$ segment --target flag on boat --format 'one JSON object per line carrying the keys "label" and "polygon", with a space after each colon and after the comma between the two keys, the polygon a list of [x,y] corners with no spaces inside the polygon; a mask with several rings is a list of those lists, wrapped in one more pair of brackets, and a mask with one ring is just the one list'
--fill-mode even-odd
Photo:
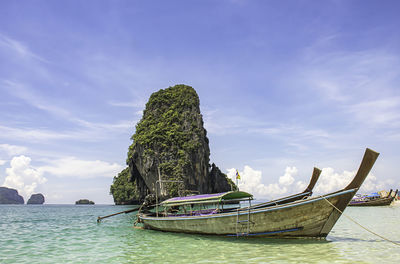
{"label": "flag on boat", "polygon": [[236,169],[236,179],[239,180],[240,179],[240,175]]}

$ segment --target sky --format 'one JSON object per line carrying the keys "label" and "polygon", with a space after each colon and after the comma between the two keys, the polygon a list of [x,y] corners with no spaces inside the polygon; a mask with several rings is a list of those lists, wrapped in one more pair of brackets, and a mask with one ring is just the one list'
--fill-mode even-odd
{"label": "sky", "polygon": [[28,1],[1,0],[0,5],[0,185],[17,189],[27,200],[32,193],[43,193],[48,204],[67,204],[83,198],[92,200],[99,204],[113,204],[109,189],[114,176],[126,167],[127,151],[146,102],[153,92],[178,84],[191,85],[200,97],[200,107],[210,144],[210,161],[233,179],[237,169],[241,176],[239,187],[254,194],[255,198],[270,199],[302,191],[308,183],[315,165],[323,171],[315,190],[316,194],[339,190],[351,181],[367,147],[381,153],[361,190],[365,193],[400,187],[399,163],[400,157],[400,28],[399,1],[339,0],[325,1],[309,0],[303,1],[221,0],[121,1],[81,0],[55,1],[46,0]]}

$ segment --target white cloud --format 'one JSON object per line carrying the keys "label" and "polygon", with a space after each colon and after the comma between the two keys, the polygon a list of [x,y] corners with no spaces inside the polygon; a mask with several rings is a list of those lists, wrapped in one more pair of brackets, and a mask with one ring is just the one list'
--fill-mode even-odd
{"label": "white cloud", "polygon": [[[279,178],[277,183],[266,184],[262,183],[262,172],[258,170],[255,170],[246,165],[243,171],[239,171],[241,178],[238,183],[240,190],[248,192],[254,195],[255,198],[262,198],[275,199],[284,196],[293,194],[304,191],[308,183],[300,180],[296,181],[295,178],[299,170],[295,167],[286,167],[284,175]],[[314,189],[314,194],[319,195],[337,191],[347,186],[351,182],[355,175],[356,171],[345,171],[341,173],[337,173],[331,168],[324,168]],[[387,183],[383,182],[377,182],[375,175],[369,174],[360,189],[360,192],[369,193],[380,190],[384,190]],[[232,168],[227,170],[227,176],[236,182],[236,169]]]}
{"label": "white cloud", "polygon": [[[98,160],[91,161],[89,160],[80,160],[74,157],[69,157],[53,160],[46,160],[47,164],[43,166],[35,166],[31,165],[31,158],[24,155],[13,157],[10,163],[10,167],[6,169],[6,176],[3,185],[8,187],[17,189],[20,194],[24,196],[25,200],[29,198],[32,193],[41,185],[47,182],[46,176],[67,177],[82,179],[111,178],[119,173],[124,168],[121,165]],[[43,185],[42,189],[46,187]]]}
{"label": "white cloud", "polygon": [[355,172],[344,171],[343,173],[339,174],[340,173],[335,173],[333,168],[323,168],[320,176],[315,188],[315,193],[322,194],[328,193],[331,192],[342,189],[343,188],[348,184],[350,183],[353,178],[355,174]]}
{"label": "white cloud", "polygon": [[264,137],[271,138],[275,140],[281,140],[285,145],[303,150],[307,148],[307,145],[317,144],[330,147],[335,144],[329,143],[334,136],[326,130],[320,128],[304,127],[303,125],[295,124],[290,124],[279,121],[266,122],[253,116],[244,116],[235,112],[222,112],[216,109],[208,109],[203,111],[204,119],[204,125],[208,133],[220,136],[240,134],[260,135]]}
{"label": "white cloud", "polygon": [[109,101],[108,104],[112,106],[119,107],[136,108],[144,108],[146,104],[146,102],[145,100],[142,100],[138,101]]}
{"label": "white cloud", "polygon": [[105,131],[115,132],[120,130],[123,129],[128,129],[133,127],[135,122],[131,120],[119,121],[115,123],[100,123],[90,122],[83,120],[76,120],[80,125],[84,127],[89,129],[88,131],[98,132]]}
{"label": "white cloud", "polygon": [[37,129],[25,128],[23,129],[4,126],[0,126],[0,138],[14,139],[23,140],[28,140],[36,142],[45,140],[45,141],[49,140],[62,139],[73,139],[76,135],[72,132],[68,133],[64,133],[53,131],[42,129]]}
{"label": "white cloud", "polygon": [[11,38],[2,34],[0,34],[0,46],[6,47],[7,48],[13,51],[17,54],[23,58],[32,58],[38,60],[42,62],[49,62],[40,56],[34,53],[25,45],[21,42]]}
{"label": "white cloud", "polygon": [[386,98],[364,102],[357,104],[351,105],[346,108],[350,113],[354,114],[356,118],[363,121],[368,120],[369,123],[380,125],[393,126],[400,126],[400,97],[389,97],[391,98]]}
{"label": "white cloud", "polygon": [[248,127],[252,127],[255,125],[251,119],[240,116],[236,114],[233,115],[225,111],[225,114],[217,109],[207,109],[202,111],[203,114],[204,126],[209,133],[219,135],[235,134],[246,131]]}
{"label": "white cloud", "polygon": [[279,179],[279,184],[287,186],[292,184],[295,180],[292,176],[297,174],[297,168],[295,167],[286,167],[284,176],[281,176]]}
{"label": "white cloud", "polygon": [[3,160],[0,160],[0,166],[4,165],[7,161]]}
{"label": "white cloud", "polygon": [[[347,186],[353,179],[357,171],[344,171],[341,173],[337,173],[331,168],[323,168],[322,172],[314,190],[316,194],[324,194],[339,190]],[[361,184],[360,192],[370,193],[376,191],[385,189],[385,183],[376,181],[376,177],[370,173],[362,185]]]}
{"label": "white cloud", "polygon": [[361,98],[357,99],[363,99],[367,97],[372,98],[373,95],[381,95],[386,89],[392,89],[393,81],[400,75],[396,69],[399,63],[397,55],[388,53],[384,50],[364,50],[357,52],[351,52],[341,51],[328,53],[317,48],[308,54],[302,68],[305,72],[308,79],[314,86],[320,92],[328,99],[339,101],[344,101],[351,100],[356,95],[360,94]]}
{"label": "white cloud", "polygon": [[10,163],[10,168],[6,168],[6,177],[3,185],[8,187],[17,189],[21,195],[23,195],[27,199],[35,190],[40,184],[44,184],[47,180],[43,175],[42,172],[32,166],[31,165],[31,158],[22,155],[13,158]]}
{"label": "white cloud", "polygon": [[52,99],[47,98],[41,95],[27,84],[3,79],[0,83],[9,90],[10,93],[32,106],[49,114],[65,120],[72,123],[76,128],[67,132],[63,131],[63,132],[41,129],[31,129],[27,128],[21,129],[12,127],[0,126],[0,137],[14,138],[35,140],[36,141],[58,139],[72,139],[96,141],[97,140],[106,138],[108,133],[114,133],[112,134],[128,131],[134,127],[135,121],[133,120],[121,120],[114,123],[107,123],[91,122],[77,117],[68,109],[62,107]]}
{"label": "white cloud", "polygon": [[74,119],[69,111],[61,107],[57,104],[46,98],[44,96],[38,95],[38,92],[31,88],[29,84],[21,82],[17,82],[5,79],[3,79],[1,83],[12,95],[24,101],[28,104],[36,108],[47,112],[50,114],[71,120]]}
{"label": "white cloud", "polygon": [[27,148],[22,146],[13,145],[7,144],[0,144],[0,153],[3,152],[10,156],[14,156],[17,155],[22,154],[27,151]]}
{"label": "white cloud", "polygon": [[119,164],[115,163],[109,163],[104,161],[96,160],[93,161],[89,160],[80,160],[74,157],[66,157],[60,159],[49,161],[48,165],[40,167],[39,170],[43,173],[48,173],[55,176],[60,177],[73,177],[87,179],[91,178],[104,177],[111,178],[119,173],[124,167]]}
{"label": "white cloud", "polygon": [[296,185],[297,190],[302,191],[306,189],[307,185],[308,184],[302,181],[298,181],[297,180]]}
{"label": "white cloud", "polygon": [[[293,167],[287,167],[285,170],[285,174],[279,178],[278,183],[271,183],[267,185],[262,183],[262,172],[257,170],[252,169],[251,167],[246,165],[243,171],[239,172],[241,178],[238,183],[240,190],[248,192],[252,194],[257,198],[277,198],[282,195],[286,194],[289,190],[297,192],[301,189],[305,188],[305,184],[299,180],[296,184],[293,176],[297,174],[297,168]],[[232,168],[227,170],[227,176],[231,178],[234,181],[236,181],[236,169]]]}
{"label": "white cloud", "polygon": [[44,129],[38,129],[26,127],[27,128],[18,128],[0,125],[0,138],[25,141],[28,140],[34,142],[39,142],[53,140],[71,140],[96,142],[110,137],[110,135],[114,137],[118,133],[126,133],[131,130],[135,123],[134,121],[121,121],[109,124],[105,123],[94,123],[83,121],[81,119],[80,125],[84,128],[79,128],[67,131],[60,131]]}
{"label": "white cloud", "polygon": [[350,52],[344,51],[328,53],[319,49],[322,47],[314,46],[309,49],[304,61],[299,67],[299,80],[305,78],[306,83],[305,85],[311,89],[313,93],[319,94],[321,99],[331,101],[336,104],[344,110],[350,119],[356,119],[369,125],[381,126],[382,124],[391,126],[395,125],[400,126],[400,98],[392,91],[397,91],[399,72],[399,56],[388,52],[383,49],[365,50],[357,52]]}

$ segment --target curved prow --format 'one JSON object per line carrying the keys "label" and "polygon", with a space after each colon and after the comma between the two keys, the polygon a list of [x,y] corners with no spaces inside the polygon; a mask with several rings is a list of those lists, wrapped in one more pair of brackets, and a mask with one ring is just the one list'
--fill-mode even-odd
{"label": "curved prow", "polygon": [[345,189],[352,189],[356,188],[358,189],[364,181],[367,176],[372,168],[375,162],[379,155],[379,153],[367,148],[366,150],[362,161],[356,175],[352,181]]}
{"label": "curved prow", "polygon": [[312,177],[308,186],[305,190],[304,192],[312,192],[313,189],[316,183],[317,182],[322,171],[321,169],[314,167],[314,168],[313,172]]}

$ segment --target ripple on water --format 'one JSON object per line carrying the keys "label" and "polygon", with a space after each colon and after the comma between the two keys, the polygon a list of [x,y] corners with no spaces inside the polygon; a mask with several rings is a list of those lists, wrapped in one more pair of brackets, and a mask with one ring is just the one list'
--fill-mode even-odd
{"label": "ripple on water", "polygon": [[[397,247],[370,234],[348,220],[342,217],[326,240],[240,238],[179,234],[137,229],[132,228],[132,215],[121,215],[105,220],[100,224],[96,223],[96,217],[128,209],[127,207],[113,206],[65,206],[45,205],[32,207],[26,206],[0,206],[0,263],[244,263],[332,263],[375,263],[390,256],[393,260],[400,258],[400,251]],[[348,208],[345,213],[377,232],[393,239],[400,237],[398,222],[400,215],[400,207],[387,207],[385,208]]]}

